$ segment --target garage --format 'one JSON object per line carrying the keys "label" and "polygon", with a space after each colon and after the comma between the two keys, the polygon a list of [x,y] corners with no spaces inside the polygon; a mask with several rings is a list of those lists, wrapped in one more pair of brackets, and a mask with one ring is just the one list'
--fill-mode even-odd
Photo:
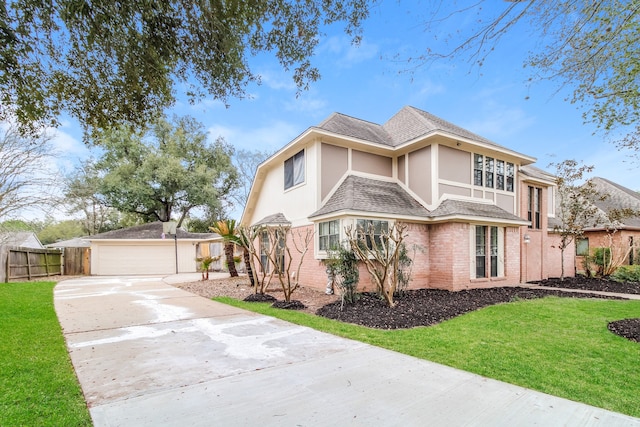
{"label": "garage", "polygon": [[201,246],[220,240],[220,236],[214,233],[192,233],[179,229],[175,230],[175,234],[166,233],[162,222],[154,222],[124,229],[116,230],[88,237],[91,244],[91,274],[96,275],[150,275],[163,274],[190,273],[198,271],[198,263],[196,259],[199,255]]}

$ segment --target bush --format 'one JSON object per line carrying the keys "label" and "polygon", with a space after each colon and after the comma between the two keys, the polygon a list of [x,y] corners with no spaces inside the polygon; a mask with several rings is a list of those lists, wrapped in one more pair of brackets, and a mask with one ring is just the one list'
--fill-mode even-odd
{"label": "bush", "polygon": [[619,267],[616,271],[611,277],[615,280],[621,282],[640,282],[640,265],[633,265],[631,266],[623,266]]}
{"label": "bush", "polygon": [[346,302],[351,304],[356,302],[358,296],[357,292],[357,288],[359,280],[359,276],[358,261],[353,251],[344,248],[340,246],[334,250],[330,251],[330,258],[326,261],[327,267],[333,275],[336,284],[340,288],[342,303]]}
{"label": "bush", "polygon": [[611,264],[611,252],[610,248],[606,247],[597,247],[593,249],[590,261],[597,266],[597,270],[596,274],[600,276],[605,275],[608,269]]}

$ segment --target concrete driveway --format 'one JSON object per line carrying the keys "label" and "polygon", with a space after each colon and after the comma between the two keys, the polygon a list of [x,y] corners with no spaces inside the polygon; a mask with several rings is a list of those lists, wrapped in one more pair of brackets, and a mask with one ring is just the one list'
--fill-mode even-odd
{"label": "concrete driveway", "polygon": [[54,290],[55,306],[71,356],[95,426],[466,426],[640,426],[639,419],[558,398],[447,367],[220,304],[176,288],[167,284],[199,279],[199,275],[165,277],[91,277],[60,282]]}

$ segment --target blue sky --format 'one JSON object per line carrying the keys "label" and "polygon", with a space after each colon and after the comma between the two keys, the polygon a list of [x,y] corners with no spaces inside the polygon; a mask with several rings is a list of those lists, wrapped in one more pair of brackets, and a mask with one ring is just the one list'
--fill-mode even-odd
{"label": "blue sky", "polygon": [[[527,28],[520,28],[505,38],[481,68],[474,68],[464,59],[445,60],[418,67],[397,60],[396,56],[415,57],[429,47],[438,47],[444,33],[425,34],[422,24],[428,15],[427,4],[420,2],[401,3],[389,0],[373,7],[370,18],[365,22],[361,46],[353,46],[339,27],[329,28],[320,43],[312,63],[319,68],[322,78],[298,96],[290,74],[283,71],[275,59],[268,55],[253,58],[251,64],[262,76],[262,84],[248,87],[249,99],[231,99],[229,109],[217,100],[206,100],[194,106],[180,100],[169,114],[190,115],[202,122],[209,131],[212,139],[221,136],[238,149],[274,151],[286,144],[309,127],[319,123],[334,111],[382,124],[404,106],[409,105],[425,110],[502,145],[538,159],[537,166],[547,170],[549,163],[572,158],[595,166],[594,175],[610,179],[634,190],[638,190],[636,167],[628,152],[619,151],[601,135],[594,134],[595,128],[584,123],[579,109],[564,99],[571,93],[552,82],[527,83],[531,70],[523,68],[523,60],[535,42]],[[59,163],[67,169],[89,153],[82,143],[79,127],[72,120],[63,121],[55,141],[63,154]],[[451,30],[454,24],[464,31],[466,24],[463,19],[447,23]],[[239,217],[239,211],[232,216]]]}

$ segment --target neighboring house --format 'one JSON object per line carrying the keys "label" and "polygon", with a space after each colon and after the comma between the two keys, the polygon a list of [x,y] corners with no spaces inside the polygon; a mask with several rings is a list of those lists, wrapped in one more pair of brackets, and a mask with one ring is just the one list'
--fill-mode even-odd
{"label": "neighboring house", "polygon": [[200,245],[205,245],[220,238],[216,233],[191,233],[178,228],[175,234],[166,233],[162,222],[154,222],[128,228],[106,232],[87,237],[91,245],[91,275],[154,274],[165,274],[198,272],[198,264],[196,260],[200,253]]}
{"label": "neighboring house", "polygon": [[[548,215],[553,216],[553,177],[531,166],[535,158],[499,145],[419,109],[406,106],[382,125],[335,113],[317,126],[309,128],[258,167],[241,223],[251,225],[289,224],[293,229],[312,230],[315,234],[313,248],[305,259],[300,275],[301,284],[323,289],[326,283],[325,261],[330,245],[346,239],[345,228],[371,224],[381,230],[396,220],[408,224],[406,243],[414,260],[411,288],[431,287],[454,290],[511,285],[548,277],[553,271],[547,260],[554,251],[554,236],[548,233]],[[368,287],[368,273],[361,271],[361,285]]]}
{"label": "neighboring house", "polygon": [[39,249],[43,249],[44,247],[34,232],[28,231],[16,231],[14,232],[0,232],[0,245],[4,245],[8,246],[28,248]]}
{"label": "neighboring house", "polygon": [[[577,239],[576,245],[577,257],[576,266],[579,272],[584,272],[584,257],[590,254],[594,248],[603,247],[611,247],[614,259],[620,259],[624,265],[635,265],[640,264],[640,197],[639,193],[603,178],[595,177],[590,180],[592,187],[600,197],[591,201],[597,210],[595,225],[585,228],[583,237]],[[612,212],[625,212],[629,214],[613,220],[609,218]]]}
{"label": "neighboring house", "polygon": [[68,240],[60,241],[53,243],[45,245],[48,248],[90,248],[89,235],[84,237],[76,237]]}

